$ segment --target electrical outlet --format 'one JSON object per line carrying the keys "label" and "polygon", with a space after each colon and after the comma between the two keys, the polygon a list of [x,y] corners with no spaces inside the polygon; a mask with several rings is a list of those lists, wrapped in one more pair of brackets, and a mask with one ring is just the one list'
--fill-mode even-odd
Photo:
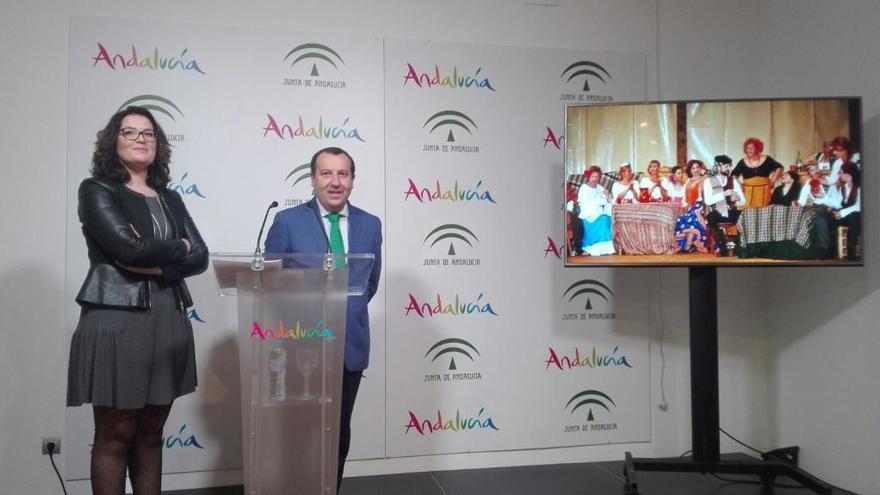
{"label": "electrical outlet", "polygon": [[48,447],[47,447],[49,443],[54,443],[54,448],[52,454],[59,454],[61,450],[61,442],[60,438],[54,437],[48,437],[42,439],[42,455],[49,455]]}

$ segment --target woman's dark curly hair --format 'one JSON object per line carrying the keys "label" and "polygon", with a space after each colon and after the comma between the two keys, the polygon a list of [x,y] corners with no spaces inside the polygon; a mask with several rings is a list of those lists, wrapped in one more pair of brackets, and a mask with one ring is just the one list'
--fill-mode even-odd
{"label": "woman's dark curly hair", "polygon": [[137,106],[129,106],[124,109],[117,111],[111,118],[105,127],[97,133],[97,139],[92,160],[91,172],[93,177],[101,177],[122,183],[130,181],[130,175],[123,165],[117,153],[117,141],[121,128],[121,123],[126,116],[134,114],[147,118],[151,123],[156,136],[156,154],[154,162],[149,166],[147,173],[147,184],[152,188],[157,190],[166,188],[170,180],[169,164],[171,155],[170,145],[164,132],[148,109]]}

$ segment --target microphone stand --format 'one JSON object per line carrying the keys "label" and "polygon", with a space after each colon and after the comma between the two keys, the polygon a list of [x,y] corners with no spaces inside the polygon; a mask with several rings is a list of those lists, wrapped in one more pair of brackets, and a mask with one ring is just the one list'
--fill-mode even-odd
{"label": "microphone stand", "polygon": [[258,234],[255,251],[251,263],[251,271],[262,271],[265,266],[265,259],[260,245],[266,221],[270,210],[278,206],[278,201],[273,201],[268,207],[266,211]]}

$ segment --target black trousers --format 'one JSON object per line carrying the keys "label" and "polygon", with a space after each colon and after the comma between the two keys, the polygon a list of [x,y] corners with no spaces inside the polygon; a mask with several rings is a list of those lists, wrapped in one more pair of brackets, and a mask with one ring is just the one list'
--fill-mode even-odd
{"label": "black trousers", "polygon": [[338,466],[337,493],[340,487],[343,476],[345,462],[350,448],[351,432],[351,419],[357,394],[362,376],[362,371],[353,372],[346,369],[343,372],[341,400],[341,413],[340,426],[339,449]]}

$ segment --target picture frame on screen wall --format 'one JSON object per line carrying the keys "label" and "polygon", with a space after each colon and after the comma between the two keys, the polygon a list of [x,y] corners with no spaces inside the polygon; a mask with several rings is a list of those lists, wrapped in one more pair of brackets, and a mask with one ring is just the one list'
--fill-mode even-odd
{"label": "picture frame on screen wall", "polygon": [[819,97],[811,98],[637,102],[566,106],[565,188],[564,192],[565,266],[863,266],[863,258],[861,97]]}

